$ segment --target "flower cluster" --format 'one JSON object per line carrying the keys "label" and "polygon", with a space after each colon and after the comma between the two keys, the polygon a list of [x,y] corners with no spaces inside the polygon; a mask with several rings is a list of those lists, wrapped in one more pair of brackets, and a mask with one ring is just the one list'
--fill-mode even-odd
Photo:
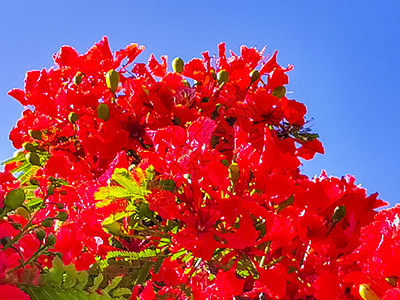
{"label": "flower cluster", "polygon": [[301,163],[324,151],[317,134],[312,132],[305,119],[306,106],[286,96],[287,74],[293,67],[282,68],[276,61],[277,53],[266,57],[263,51],[242,46],[239,54],[226,55],[225,44],[219,44],[219,55],[211,57],[208,52],[186,63],[180,57],[172,61],[172,71],[168,71],[168,57],[161,57],[161,63],[151,54],[147,64],[134,62],[145,47],[134,44],[112,53],[105,37],[83,55],[66,45],[54,56],[55,68],[27,72],[24,90],[15,89],[8,92],[26,108],[9,136],[18,152],[5,163],[5,170],[0,175],[0,247],[0,294],[12,294],[15,299],[46,298],[45,294],[76,295],[85,299],[249,299],[399,299],[399,207],[377,213],[375,209],[387,204],[357,185],[351,175],[341,178],[329,177],[324,171],[318,178],[310,179],[298,171]]}

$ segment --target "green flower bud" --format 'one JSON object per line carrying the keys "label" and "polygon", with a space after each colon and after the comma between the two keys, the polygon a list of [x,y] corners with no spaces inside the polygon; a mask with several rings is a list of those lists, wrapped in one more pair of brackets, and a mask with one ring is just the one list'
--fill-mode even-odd
{"label": "green flower bud", "polygon": [[11,240],[11,238],[7,236],[5,237],[4,237],[0,240],[0,244],[4,246],[8,244]]}
{"label": "green flower bud", "polygon": [[59,221],[65,222],[68,218],[68,214],[65,212],[63,211],[59,213],[56,217],[56,219],[61,220]]}
{"label": "green flower bud", "polygon": [[41,165],[40,160],[40,158],[38,154],[34,152],[29,152],[26,156],[26,160],[28,161],[33,165],[41,166],[39,165]]}
{"label": "green flower bud", "polygon": [[368,284],[361,284],[359,287],[359,293],[362,299],[367,300],[380,300],[380,299],[376,294],[370,287]]}
{"label": "green flower bud", "polygon": [[286,88],[283,86],[279,86],[277,87],[273,90],[272,95],[278,98],[281,98],[285,96],[286,92]]}
{"label": "green flower bud", "polygon": [[229,161],[227,159],[223,159],[221,162],[224,166],[229,167]]}
{"label": "green flower bud", "polygon": [[75,123],[79,118],[79,117],[75,112],[71,112],[68,116],[68,119],[70,123],[75,124]]}
{"label": "green flower bud", "polygon": [[39,186],[40,184],[38,180],[34,178],[31,178],[29,181],[31,185],[34,185]]}
{"label": "green flower bud", "polygon": [[77,86],[82,82],[82,78],[84,75],[82,72],[78,71],[74,77],[73,80],[74,84]]}
{"label": "green flower bud", "polygon": [[333,223],[336,223],[343,219],[346,213],[346,207],[342,205],[336,207],[333,214],[332,215],[332,219]]}
{"label": "green flower bud", "polygon": [[14,210],[22,205],[26,198],[25,191],[19,188],[17,189],[11,190],[6,196],[4,200],[4,205],[8,208],[12,210]]}
{"label": "green flower bud", "polygon": [[115,93],[117,89],[120,80],[120,76],[119,73],[114,70],[111,70],[107,72],[105,77],[107,86],[112,93]]}
{"label": "green flower bud", "polygon": [[51,227],[53,224],[53,218],[48,217],[43,220],[41,225],[44,227]]}
{"label": "green flower bud", "polygon": [[210,72],[212,78],[215,80],[217,79],[217,76],[214,68],[212,68]]}
{"label": "green flower bud", "polygon": [[58,209],[63,209],[64,208],[64,204],[59,202],[60,203],[56,203],[57,210]]}
{"label": "green flower bud", "polygon": [[397,282],[399,278],[396,276],[388,276],[390,277],[386,277],[385,279],[391,286],[395,287],[397,286]]}
{"label": "green flower bud", "polygon": [[217,79],[218,84],[222,84],[228,82],[229,80],[229,73],[225,70],[223,69],[218,72]]}
{"label": "green flower bud", "polygon": [[31,143],[24,143],[23,145],[23,149],[30,152],[35,152],[37,149],[38,148]]}
{"label": "green flower bud", "polygon": [[174,72],[178,73],[182,73],[183,72],[184,62],[181,58],[177,57],[172,61],[172,65]]}
{"label": "green flower bud", "polygon": [[259,71],[257,70],[253,70],[250,74],[251,79],[251,83],[249,84],[252,84],[259,79],[260,75]]}
{"label": "green flower bud", "polygon": [[42,140],[42,132],[37,130],[29,130],[29,134],[32,138],[40,140]]}
{"label": "green flower bud", "polygon": [[230,167],[229,168],[230,174],[229,176],[235,185],[240,176],[240,169],[239,167],[236,163],[232,163]]}
{"label": "green flower bud", "polygon": [[41,242],[45,237],[45,231],[41,229],[39,229],[36,233],[36,235],[37,239]]}
{"label": "green flower bud", "polygon": [[46,239],[45,247],[46,246],[53,246],[56,242],[56,238],[54,234],[49,234]]}
{"label": "green flower bud", "polygon": [[47,190],[47,195],[53,195],[55,190],[55,186],[54,185],[50,185]]}
{"label": "green flower bud", "polygon": [[175,187],[176,187],[176,183],[172,180],[171,179],[168,179],[164,180],[160,180],[159,183],[163,190],[172,191],[170,192],[174,191]]}
{"label": "green flower bud", "polygon": [[[30,214],[28,210],[22,206],[21,206],[16,209],[15,208],[15,213],[23,217],[28,220],[30,218]],[[13,223],[15,224],[22,225],[18,223],[17,223]]]}
{"label": "green flower bud", "polygon": [[[22,225],[19,223],[11,223],[11,226],[16,230],[21,230],[22,229]],[[22,214],[17,213],[20,215]],[[25,219],[25,216],[24,217]]]}
{"label": "green flower bud", "polygon": [[97,117],[105,121],[107,121],[109,118],[109,109],[108,105],[104,103],[100,103],[97,108]]}

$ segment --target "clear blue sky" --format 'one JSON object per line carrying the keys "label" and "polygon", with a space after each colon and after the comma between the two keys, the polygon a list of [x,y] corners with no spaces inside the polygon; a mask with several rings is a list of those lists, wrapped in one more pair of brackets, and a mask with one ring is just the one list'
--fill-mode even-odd
{"label": "clear blue sky", "polygon": [[138,57],[138,61],[146,61],[152,52],[157,57],[165,53],[172,59],[179,55],[187,61],[193,57],[199,57],[202,51],[209,50],[211,54],[217,53],[217,44],[224,41],[229,49],[239,53],[240,44],[262,48],[265,44],[269,52],[279,50],[278,62],[283,65],[292,64],[296,67],[290,74],[290,83],[288,88],[293,98],[306,104],[309,118],[314,118],[313,127],[320,135],[327,153],[303,164],[302,170],[311,177],[325,168],[329,174],[337,176],[352,174],[370,193],[379,192],[382,199],[393,204],[400,201],[398,194],[400,183],[400,134],[399,125],[400,59],[400,1],[370,0],[308,1],[286,0],[240,1],[154,1],[115,1],[91,0],[71,1],[20,0],[16,1],[0,1],[0,102],[0,161],[11,156],[14,150],[8,140],[8,134],[21,114],[22,106],[6,94],[9,89],[22,86],[26,70],[46,68],[53,66],[52,56],[62,45],[69,44],[83,53],[104,35],[108,36],[112,50],[118,50],[133,42],[146,46],[146,51]]}

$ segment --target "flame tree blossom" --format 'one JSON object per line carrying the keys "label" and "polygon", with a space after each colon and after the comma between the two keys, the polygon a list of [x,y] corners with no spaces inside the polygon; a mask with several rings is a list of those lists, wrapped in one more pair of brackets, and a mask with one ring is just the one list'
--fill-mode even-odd
{"label": "flame tree blossom", "polygon": [[339,178],[328,176],[325,172],[312,179],[300,173],[299,166],[325,150],[316,134],[308,127],[305,105],[287,96],[286,91],[292,66],[282,67],[277,63],[277,51],[270,56],[256,49],[242,46],[239,54],[227,53],[223,43],[218,46],[218,55],[211,57],[207,51],[186,63],[180,58],[173,59],[171,71],[166,55],[158,61],[152,54],[146,64],[135,61],[145,47],[132,43],[124,49],[112,53],[105,37],[82,55],[70,46],[63,46],[54,57],[55,67],[26,73],[24,89],[13,89],[8,93],[24,106],[22,116],[10,133],[10,139],[17,150],[13,157],[5,162],[5,170],[0,175],[0,289],[23,299],[49,299],[47,295],[91,299],[397,299],[400,293],[398,247],[399,207],[377,213],[376,209],[386,205],[374,194],[370,195],[349,176]]}

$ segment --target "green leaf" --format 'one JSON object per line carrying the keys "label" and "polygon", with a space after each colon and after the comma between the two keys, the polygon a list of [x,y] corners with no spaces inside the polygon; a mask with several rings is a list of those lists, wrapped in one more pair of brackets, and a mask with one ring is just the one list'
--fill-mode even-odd
{"label": "green leaf", "polygon": [[123,287],[119,288],[118,288],[112,291],[112,296],[114,297],[118,297],[126,295],[129,296],[133,293],[132,292],[130,289]]}
{"label": "green leaf", "polygon": [[183,259],[181,260],[185,263],[186,263],[190,261],[193,257],[194,256],[190,253],[187,253]]}
{"label": "green leaf", "polygon": [[154,264],[153,268],[153,272],[156,273],[158,273],[164,260],[167,257],[161,256],[159,256]]}
{"label": "green leaf", "polygon": [[66,290],[62,290],[62,289],[49,286],[25,286],[21,288],[31,297],[31,300],[111,300],[112,298],[107,295],[100,295],[96,293],[89,294],[83,291],[79,291],[71,289]]}
{"label": "green leaf", "polygon": [[124,258],[128,260],[137,260],[145,258],[152,258],[157,256],[161,253],[161,249],[146,249],[144,250],[139,252],[119,251],[111,251],[107,253],[107,259],[120,258]]}
{"label": "green leaf", "polygon": [[103,199],[108,200],[95,204],[99,207],[103,207],[107,205],[117,198],[123,198],[132,197],[136,195],[125,188],[124,187],[116,186],[109,186],[107,187],[101,187],[98,192],[95,193],[95,200],[101,200]]}
{"label": "green leaf", "polygon": [[186,254],[188,252],[184,249],[181,250],[171,256],[171,260],[175,260],[180,257]]}
{"label": "green leaf", "polygon": [[[18,167],[10,171],[12,173],[22,172],[26,172],[28,170],[32,167],[32,164],[26,161],[27,162],[25,162]],[[21,175],[22,174],[18,175],[21,176]]]}
{"label": "green leaf", "polygon": [[112,180],[113,180],[126,189],[134,194],[137,194],[141,192],[137,183],[130,175],[128,170],[121,168],[117,168],[112,176]]}
{"label": "green leaf", "polygon": [[110,225],[111,224],[125,217],[128,217],[135,213],[134,211],[123,211],[125,212],[120,212],[115,214],[108,217],[102,222],[102,226]]}
{"label": "green leaf", "polygon": [[64,267],[65,273],[63,277],[64,281],[62,285],[63,288],[67,289],[71,288],[75,286],[77,282],[77,277],[78,273],[76,269],[74,264],[70,264],[65,266]]}
{"label": "green leaf", "polygon": [[5,161],[4,161],[0,163],[4,165],[14,162],[25,161],[25,156],[24,152],[20,151],[18,151],[15,155],[14,157],[10,158]]}
{"label": "green leaf", "polygon": [[149,181],[153,180],[155,177],[155,171],[153,166],[149,166],[146,170],[146,180]]}
{"label": "green leaf", "polygon": [[114,277],[111,283],[106,286],[108,287],[104,288],[104,292],[108,293],[112,290],[117,287],[123,278],[123,276],[118,276]]}
{"label": "green leaf", "polygon": [[141,284],[145,282],[149,276],[150,274],[150,270],[152,266],[153,265],[149,263],[144,265],[139,269],[139,271],[138,275],[135,281],[136,284]]}
{"label": "green leaf", "polygon": [[99,285],[102,283],[104,278],[102,273],[99,274],[99,275],[94,278],[94,282],[92,287],[90,288],[93,292],[98,289]]}
{"label": "green leaf", "polygon": [[86,285],[87,285],[88,281],[89,275],[87,271],[79,271],[77,275],[77,284],[75,285],[75,289],[78,290],[83,290]]}
{"label": "green leaf", "polygon": [[41,205],[43,203],[43,199],[37,198],[31,195],[32,196],[27,196],[26,203],[27,206],[31,208],[35,208],[37,206]]}

